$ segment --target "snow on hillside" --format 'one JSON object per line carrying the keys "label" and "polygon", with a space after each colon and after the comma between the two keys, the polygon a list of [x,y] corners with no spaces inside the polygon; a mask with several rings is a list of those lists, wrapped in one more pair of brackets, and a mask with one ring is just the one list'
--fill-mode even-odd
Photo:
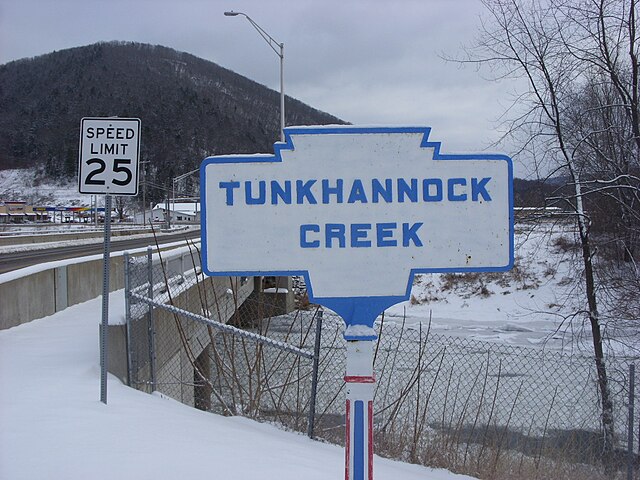
{"label": "snow on hillside", "polygon": [[33,206],[90,206],[92,196],[80,194],[75,180],[64,180],[57,182],[45,178],[40,170],[33,168],[27,169],[16,169],[0,170],[0,201],[24,201]]}
{"label": "snow on hillside", "polygon": [[[150,395],[126,387],[114,377],[108,377],[108,405],[99,402],[100,387],[98,333],[101,300],[97,298],[45,318],[0,332],[0,478],[15,480],[51,479],[56,480],[102,480],[125,479],[173,480],[179,478],[246,479],[315,480],[338,479],[344,476],[344,451],[341,447],[312,441],[304,436],[238,417],[223,417],[191,408],[158,394]],[[377,480],[471,480],[469,477],[375,457],[374,469]],[[116,322],[123,314],[122,291],[111,295],[111,314]]]}

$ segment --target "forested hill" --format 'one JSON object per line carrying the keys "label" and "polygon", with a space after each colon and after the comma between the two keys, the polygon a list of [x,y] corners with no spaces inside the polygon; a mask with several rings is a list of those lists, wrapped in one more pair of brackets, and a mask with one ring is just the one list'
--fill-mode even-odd
{"label": "forested hill", "polygon": [[[64,50],[33,58],[15,61],[0,66],[0,169],[40,166],[51,177],[72,177],[76,175],[81,118],[111,116],[141,118],[141,158],[149,162],[151,182],[163,185],[172,177],[196,168],[205,156],[214,154],[272,152],[274,141],[279,140],[279,93],[211,62],[161,46],[119,42],[111,42]],[[345,123],[335,117],[312,108],[292,98],[286,98],[286,125],[328,124]]]}

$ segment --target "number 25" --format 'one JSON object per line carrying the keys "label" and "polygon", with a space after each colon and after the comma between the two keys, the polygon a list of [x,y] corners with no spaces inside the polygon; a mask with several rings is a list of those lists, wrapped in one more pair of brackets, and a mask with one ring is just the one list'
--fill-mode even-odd
{"label": "number 25", "polygon": [[[131,169],[126,166],[132,163],[132,159],[115,159],[113,163],[113,172],[116,174],[124,173],[125,177],[124,179],[113,179],[112,181],[115,185],[122,186],[128,185],[131,181],[133,176]],[[87,185],[105,185],[105,180],[93,177],[100,176],[106,169],[106,165],[103,159],[97,158],[91,158],[86,162],[87,166],[95,164],[99,166],[93,170],[87,175],[85,183]]]}

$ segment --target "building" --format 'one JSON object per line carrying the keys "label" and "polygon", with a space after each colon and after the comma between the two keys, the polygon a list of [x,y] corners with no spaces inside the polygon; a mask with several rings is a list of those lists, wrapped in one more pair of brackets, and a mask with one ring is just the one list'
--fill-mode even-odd
{"label": "building", "polygon": [[7,201],[0,203],[0,223],[22,223],[25,221],[33,221],[40,220],[40,216],[32,207],[21,201]]}
{"label": "building", "polygon": [[[200,206],[199,202],[169,202],[170,221],[172,225],[181,224],[200,224]],[[142,213],[136,213],[134,217],[136,223],[142,223],[151,221],[155,223],[166,222],[166,203],[160,203],[153,206],[151,210],[147,210],[144,215],[144,221]]]}

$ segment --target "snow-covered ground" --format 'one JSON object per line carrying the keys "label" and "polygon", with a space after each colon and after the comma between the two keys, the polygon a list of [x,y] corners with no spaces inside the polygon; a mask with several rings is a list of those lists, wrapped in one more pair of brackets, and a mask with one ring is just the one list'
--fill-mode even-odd
{"label": "snow-covered ground", "polygon": [[[0,479],[15,480],[51,479],[70,480],[90,479],[95,480],[131,479],[173,480],[178,478],[247,479],[338,479],[344,477],[344,453],[342,448],[309,440],[303,435],[282,431],[271,425],[261,424],[239,417],[229,418],[199,411],[158,394],[150,395],[128,388],[110,375],[108,382],[108,405],[99,402],[100,389],[98,328],[102,302],[97,298],[45,318],[0,332]],[[469,477],[375,457],[375,477],[380,480],[463,480]],[[111,319],[115,324],[123,316],[122,291],[111,296]]]}
{"label": "snow-covered ground", "polygon": [[[206,476],[224,479],[265,478],[343,478],[344,456],[343,448],[311,441],[303,436],[241,418],[227,418],[195,410],[159,394],[149,395],[127,388],[114,377],[109,377],[109,402],[106,406],[99,402],[98,326],[100,319],[100,297],[43,319],[0,332],[0,479],[168,479]],[[589,336],[580,322],[566,320],[582,307],[584,297],[578,290],[580,273],[571,246],[576,237],[571,221],[550,222],[533,230],[529,224],[516,224],[516,268],[507,274],[421,275],[415,279],[410,299],[387,310],[385,321],[431,324],[431,332],[504,344],[570,351],[581,349],[589,353]],[[44,183],[33,170],[0,170],[0,198],[26,201],[35,205],[89,206],[90,197],[78,194],[75,183]],[[470,478],[375,457],[376,479],[412,479],[449,480]],[[123,322],[123,295],[121,290],[112,294],[110,323]],[[0,248],[0,253],[52,246],[47,244]],[[76,225],[64,225],[65,232]],[[86,242],[102,242],[101,237]]]}
{"label": "snow-covered ground", "polygon": [[[0,479],[64,478],[77,479],[149,478],[155,480],[207,475],[213,478],[343,478],[344,453],[340,447],[313,442],[302,436],[240,418],[225,418],[192,409],[158,394],[148,395],[125,387],[116,378],[109,377],[109,405],[99,403],[98,328],[101,307],[99,298],[48,317],[0,333]],[[570,247],[575,235],[570,223],[549,223],[546,228],[531,230],[525,223],[516,227],[516,269],[505,275],[421,275],[415,279],[411,299],[386,311],[386,321],[431,322],[432,332],[505,344],[572,350],[587,339],[581,327],[564,319],[578,308],[583,297],[576,289],[577,272]],[[447,480],[469,478],[376,458],[376,478]],[[122,291],[112,294],[111,323],[122,322]]]}
{"label": "snow-covered ground", "polygon": [[399,321],[404,317],[409,324],[431,320],[431,331],[448,335],[522,346],[539,346],[549,349],[572,349],[583,337],[583,329],[574,323],[568,322],[565,318],[576,310],[583,298],[576,290],[576,278],[579,274],[571,252],[559,247],[574,242],[574,230],[570,222],[551,222],[541,228],[526,224],[516,225],[515,246],[515,269],[503,274],[433,274],[416,276],[410,300],[396,305],[387,311],[387,319]]}

